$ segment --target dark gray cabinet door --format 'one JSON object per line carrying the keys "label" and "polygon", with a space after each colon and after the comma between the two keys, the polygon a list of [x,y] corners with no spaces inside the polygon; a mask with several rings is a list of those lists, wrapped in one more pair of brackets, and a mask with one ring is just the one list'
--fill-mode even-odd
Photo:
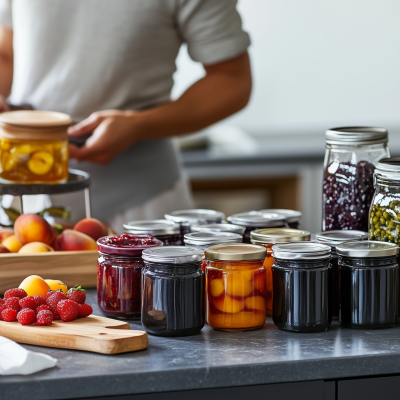
{"label": "dark gray cabinet door", "polygon": [[391,377],[363,378],[362,379],[346,380],[338,381],[338,400],[355,400],[359,399],[366,400],[375,400],[379,399],[390,400],[396,400],[400,399],[400,376],[393,376]]}

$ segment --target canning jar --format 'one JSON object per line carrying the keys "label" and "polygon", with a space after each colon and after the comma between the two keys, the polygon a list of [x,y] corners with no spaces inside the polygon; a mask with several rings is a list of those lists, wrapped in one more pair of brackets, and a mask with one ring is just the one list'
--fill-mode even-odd
{"label": "canning jar", "polygon": [[266,316],[266,286],[265,269],[263,262],[266,252],[265,247],[246,244],[223,244],[210,247],[206,249],[207,266],[206,271],[206,314],[208,323],[213,329],[228,331],[242,331],[258,329],[264,325]]}
{"label": "canning jar", "polygon": [[235,233],[240,235],[243,237],[246,228],[243,226],[226,223],[214,223],[216,224],[194,225],[190,228],[192,232],[226,232]]}
{"label": "canning jar", "polygon": [[142,258],[142,253],[145,249],[157,246],[162,246],[162,242],[149,235],[129,235],[126,234],[103,237],[97,241],[97,247],[99,252],[97,274],[97,298],[98,304],[102,312],[107,316],[112,317],[136,319],[140,317],[141,310],[140,305],[141,271],[144,266]]}
{"label": "canning jar", "polygon": [[300,229],[301,226],[302,212],[294,210],[284,209],[264,209],[259,211],[259,212],[264,213],[277,213],[285,216],[286,223],[289,228],[296,229]]}
{"label": "canning jar", "polygon": [[266,291],[267,313],[268,316],[272,315],[273,291],[272,270],[272,266],[274,263],[274,259],[272,255],[272,246],[278,243],[284,243],[304,241],[309,241],[311,236],[310,232],[295,229],[283,228],[270,228],[266,229],[261,229],[250,232],[251,238],[251,242],[254,244],[263,246],[267,249],[266,257],[264,261],[264,265],[266,269]]}
{"label": "canning jar", "polygon": [[245,232],[243,238],[243,243],[251,243],[250,232],[257,229],[266,228],[282,228],[286,227],[286,221],[285,216],[277,213],[263,213],[256,211],[251,211],[249,212],[241,213],[232,215],[227,218],[228,221],[233,224],[245,226]]}
{"label": "canning jar", "polygon": [[204,251],[195,247],[173,246],[148,249],[143,252],[143,259],[145,263],[145,267],[142,272],[142,323],[146,331],[151,334],[161,336],[185,336],[199,333],[205,324],[204,307],[204,272],[199,268],[204,258]]}
{"label": "canning jar", "polygon": [[273,255],[275,262],[272,267],[273,277],[273,321],[279,329],[297,332],[321,332],[328,329],[332,321],[331,308],[331,275],[330,256],[331,250],[329,246],[308,242],[299,243],[279,244],[273,246]]}
{"label": "canning jar", "polygon": [[55,112],[29,110],[8,112],[0,114],[0,181],[4,183],[20,183],[33,184],[44,183],[51,184],[63,182],[68,179],[68,139],[67,130],[72,121],[71,117],[66,114]]}
{"label": "canning jar", "polygon": [[384,128],[358,127],[345,127],[332,129],[326,132],[326,148],[324,166],[323,195],[323,231],[334,230],[355,230],[368,231],[368,215],[374,190],[373,185],[373,176],[376,164],[381,159],[389,156],[389,151],[387,147],[388,133]]}
{"label": "canning jar", "polygon": [[383,328],[395,326],[398,313],[398,284],[399,267],[396,259],[400,249],[394,244],[375,241],[349,241],[337,246],[336,250],[339,256],[339,284],[340,288],[339,321],[344,326],[352,328]]}
{"label": "canning jar", "polygon": [[132,221],[128,223],[123,225],[124,232],[128,234],[143,234],[150,235],[159,240],[163,242],[164,246],[176,246],[183,245],[181,238],[180,224],[164,219],[160,219],[158,220],[148,220]]}

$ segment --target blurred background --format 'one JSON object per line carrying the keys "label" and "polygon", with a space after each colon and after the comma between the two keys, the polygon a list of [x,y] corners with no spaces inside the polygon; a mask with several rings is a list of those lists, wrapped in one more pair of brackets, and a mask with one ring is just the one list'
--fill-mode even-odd
{"label": "blurred background", "polygon": [[[325,140],[324,133],[328,128],[351,125],[362,126],[381,126],[389,129],[389,146],[392,156],[400,155],[400,53],[399,49],[400,27],[398,20],[400,5],[399,0],[288,0],[282,1],[238,0],[245,29],[251,34],[252,44],[250,50],[254,80],[252,99],[245,110],[206,130],[179,141],[182,162],[191,182],[197,207],[220,210],[229,215],[235,212],[272,207],[298,209],[303,212],[303,227],[315,232],[321,229],[321,189]],[[173,96],[177,97],[204,73],[202,67],[189,58],[186,48],[182,48],[178,58]]]}

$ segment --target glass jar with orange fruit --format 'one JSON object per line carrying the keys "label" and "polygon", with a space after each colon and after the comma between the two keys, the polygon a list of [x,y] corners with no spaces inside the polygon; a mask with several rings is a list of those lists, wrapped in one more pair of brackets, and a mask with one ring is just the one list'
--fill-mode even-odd
{"label": "glass jar with orange fruit", "polygon": [[243,331],[261,328],[265,324],[266,312],[266,275],[263,263],[266,253],[265,247],[248,244],[221,244],[207,248],[205,252],[207,261],[206,272],[206,314],[208,323],[213,329],[228,331]]}
{"label": "glass jar with orange fruit", "polygon": [[285,228],[270,228],[268,229],[263,229],[255,230],[250,233],[251,237],[251,242],[254,244],[264,246],[267,251],[266,257],[264,261],[264,265],[266,269],[266,290],[267,312],[268,317],[272,315],[273,288],[272,273],[272,266],[274,263],[274,259],[272,255],[272,245],[280,243],[286,243],[304,241],[310,241],[310,232],[301,230]]}

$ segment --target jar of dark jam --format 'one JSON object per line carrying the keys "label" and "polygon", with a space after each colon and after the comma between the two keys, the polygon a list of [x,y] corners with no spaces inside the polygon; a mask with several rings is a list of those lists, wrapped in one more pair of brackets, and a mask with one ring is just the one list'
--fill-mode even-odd
{"label": "jar of dark jam", "polygon": [[251,211],[249,212],[242,213],[231,215],[227,219],[230,223],[244,226],[246,229],[243,238],[243,242],[249,244],[251,243],[250,232],[257,229],[268,228],[282,228],[286,227],[286,221],[285,216],[277,213],[262,213],[258,211]]}
{"label": "jar of dark jam", "polygon": [[331,310],[331,275],[330,256],[331,250],[329,246],[308,242],[299,243],[279,244],[272,247],[275,262],[272,267],[273,279],[273,311],[272,315],[273,321],[279,329],[296,332],[320,332],[325,331],[329,328],[332,319]]}
{"label": "jar of dark jam", "polygon": [[300,229],[301,226],[302,212],[294,210],[284,209],[264,209],[259,211],[259,212],[264,213],[277,213],[285,216],[287,226],[290,228],[295,229]]}
{"label": "jar of dark jam", "polygon": [[97,294],[98,304],[102,312],[107,316],[112,317],[136,319],[141,316],[140,297],[141,271],[144,266],[142,255],[143,250],[154,247],[162,246],[163,243],[149,235],[129,235],[126,234],[103,237],[97,241],[97,247],[99,252],[97,274]]}
{"label": "jar of dark jam", "polygon": [[266,291],[267,313],[268,317],[272,315],[273,291],[272,266],[274,263],[274,259],[272,255],[272,246],[279,243],[284,243],[310,241],[311,232],[287,228],[268,228],[266,229],[262,229],[251,231],[251,242],[256,245],[260,245],[266,248],[267,252],[266,257],[263,264],[266,269]]}
{"label": "jar of dark jam", "polygon": [[204,251],[198,248],[181,246],[171,246],[148,249],[143,252],[143,259],[146,267],[142,270],[142,324],[148,333],[159,336],[184,336],[198,334],[205,324],[204,305],[204,273],[200,267],[204,257]]}
{"label": "jar of dark jam", "polygon": [[369,127],[346,127],[330,129],[326,133],[326,149],[324,165],[323,196],[323,222],[322,230],[359,230],[364,232],[368,230],[368,215],[374,191],[373,177],[376,164],[381,159],[389,156],[389,151],[387,146],[388,138],[388,133],[386,129]]}
{"label": "jar of dark jam", "polygon": [[130,234],[141,234],[150,235],[159,240],[163,242],[164,246],[176,246],[183,245],[181,238],[181,230],[179,224],[165,219],[158,220],[148,220],[132,221],[128,223],[123,225],[125,233]]}
{"label": "jar of dark jam", "polygon": [[333,230],[316,234],[315,241],[319,243],[327,245],[331,247],[331,254],[332,276],[332,318],[338,318],[339,314],[339,290],[338,267],[338,256],[336,252],[336,247],[340,244],[346,241],[352,240],[363,239],[363,240],[368,239],[368,233],[354,230],[350,231],[340,230]]}
{"label": "jar of dark jam", "polygon": [[216,224],[195,225],[191,227],[191,231],[194,232],[224,232],[235,233],[240,235],[243,237],[246,228],[243,226],[226,223],[214,223]]}
{"label": "jar of dark jam", "polygon": [[351,328],[385,328],[395,326],[398,313],[398,301],[399,267],[397,261],[399,249],[395,244],[368,240],[366,241],[351,241],[342,243],[336,248],[339,258],[339,285],[340,289],[339,320],[343,326]]}

